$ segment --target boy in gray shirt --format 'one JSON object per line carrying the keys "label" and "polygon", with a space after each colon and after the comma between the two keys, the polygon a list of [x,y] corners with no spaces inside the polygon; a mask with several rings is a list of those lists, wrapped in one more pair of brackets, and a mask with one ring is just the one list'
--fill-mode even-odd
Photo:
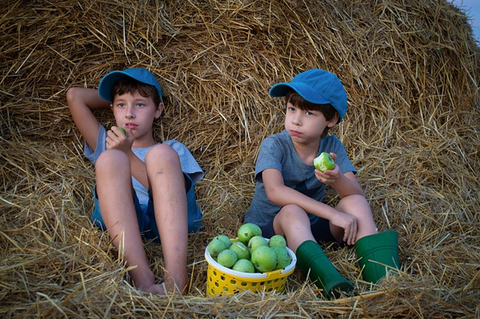
{"label": "boy in gray shirt", "polygon": [[[309,275],[326,297],[337,295],[339,291],[348,292],[353,290],[352,284],[340,275],[323,252],[317,242],[330,242],[335,241],[341,244],[355,245],[363,271],[364,280],[376,282],[386,275],[386,267],[394,270],[398,265],[398,244],[397,233],[392,231],[378,233],[370,208],[355,177],[356,170],[348,159],[344,146],[336,136],[328,136],[328,130],[342,120],[347,110],[347,95],[341,82],[334,74],[320,69],[312,69],[299,74],[291,82],[275,84],[270,90],[270,95],[274,97],[285,97],[286,105],[285,128],[282,132],[268,137],[262,143],[256,165],[255,173],[256,185],[252,203],[245,217],[246,222],[256,223],[262,228],[263,236],[269,238],[274,234],[285,235],[288,246],[297,254],[297,264],[304,275]],[[323,152],[329,153],[335,161],[335,167],[331,170],[320,171],[313,166],[313,160]],[[332,186],[341,198],[335,208],[323,203],[326,185]]]}

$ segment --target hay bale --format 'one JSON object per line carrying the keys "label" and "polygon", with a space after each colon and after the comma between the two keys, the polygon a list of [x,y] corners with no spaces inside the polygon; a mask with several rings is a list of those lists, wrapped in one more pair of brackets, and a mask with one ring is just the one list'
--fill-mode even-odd
{"label": "hay bale", "polygon": [[[17,0],[0,7],[0,101],[0,163],[3,189],[0,199],[0,315],[5,318],[30,317],[272,317],[276,316],[319,317],[473,317],[479,315],[480,282],[479,152],[480,52],[465,14],[445,0],[371,2],[363,0],[289,1],[240,0],[232,1],[57,1],[53,3]],[[344,275],[357,283],[361,296],[325,302],[297,271],[289,278],[285,295],[244,293],[232,298],[205,296],[206,268],[203,252],[208,240],[219,233],[234,235],[252,198],[255,159],[262,139],[282,129],[282,102],[268,97],[268,87],[313,66],[335,72],[343,82],[349,95],[349,112],[335,133],[341,138],[359,171],[358,178],[371,204],[379,230],[391,228],[398,230],[403,273],[374,288],[358,280],[358,270],[352,250],[327,248],[328,254]],[[204,228],[190,237],[189,254],[190,294],[185,296],[149,296],[131,288],[121,257],[111,246],[109,237],[89,224],[89,215],[92,208],[93,167],[82,156],[82,140],[71,122],[64,95],[70,86],[95,87],[108,71],[128,67],[147,67],[159,78],[166,95],[166,113],[154,126],[157,140],[176,138],[188,146],[207,174],[196,190],[204,215]],[[148,254],[159,277],[162,271],[161,247],[148,244]],[[107,111],[99,114],[106,124],[113,122]]]}

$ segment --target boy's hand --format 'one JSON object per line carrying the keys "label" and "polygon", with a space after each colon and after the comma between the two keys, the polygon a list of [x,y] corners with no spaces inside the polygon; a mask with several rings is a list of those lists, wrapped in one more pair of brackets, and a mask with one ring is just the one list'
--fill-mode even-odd
{"label": "boy's hand", "polygon": [[339,211],[333,215],[329,222],[338,227],[344,228],[344,235],[343,240],[347,245],[351,245],[355,244],[358,228],[356,217]]}
{"label": "boy's hand", "polygon": [[124,128],[126,135],[122,132],[122,130],[116,126],[112,126],[110,130],[107,133],[106,143],[107,149],[117,149],[122,151],[126,153],[130,151],[133,143],[134,137],[131,130],[128,128]]}
{"label": "boy's hand", "polygon": [[[317,169],[315,169],[315,175],[319,181],[323,183],[323,184],[330,185],[336,182],[336,181],[339,177],[341,173],[339,168],[337,164],[335,162],[335,168],[332,170],[326,170],[323,172]],[[336,160],[336,154],[334,153],[329,153],[334,161]]]}

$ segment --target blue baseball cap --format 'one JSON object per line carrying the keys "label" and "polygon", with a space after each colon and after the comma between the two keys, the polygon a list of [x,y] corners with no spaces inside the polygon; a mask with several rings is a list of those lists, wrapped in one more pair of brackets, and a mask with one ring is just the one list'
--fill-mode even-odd
{"label": "blue baseball cap", "polygon": [[104,76],[100,82],[98,91],[101,98],[111,103],[113,102],[113,96],[112,91],[114,86],[118,80],[125,78],[130,78],[142,83],[154,86],[158,93],[159,100],[162,101],[162,91],[160,86],[157,80],[153,74],[149,71],[145,69],[141,68],[129,68],[122,71],[113,71]]}
{"label": "blue baseball cap", "polygon": [[270,89],[269,94],[273,97],[281,97],[286,96],[288,90],[292,89],[298,93],[303,98],[307,101],[314,104],[331,104],[333,108],[335,108],[339,114],[339,119],[338,124],[342,120],[347,110],[347,94],[340,80],[334,74],[324,70],[318,69],[310,69],[295,76],[291,82],[280,83],[276,84]]}

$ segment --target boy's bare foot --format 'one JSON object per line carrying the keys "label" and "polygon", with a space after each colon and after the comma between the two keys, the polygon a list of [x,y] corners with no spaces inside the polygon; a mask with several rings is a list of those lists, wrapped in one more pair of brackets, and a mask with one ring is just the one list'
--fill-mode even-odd
{"label": "boy's bare foot", "polygon": [[145,292],[154,294],[165,295],[166,293],[165,284],[163,283],[159,284],[155,284],[147,288],[142,288],[141,290]]}
{"label": "boy's bare foot", "polygon": [[[149,293],[155,294],[164,295],[172,293],[177,294],[183,294],[183,293],[176,285],[172,285],[172,284],[167,287],[165,283],[160,283],[162,284],[155,284],[147,288],[141,288],[142,291]],[[185,292],[185,287],[184,290]]]}
{"label": "boy's bare foot", "polygon": [[185,273],[174,276],[169,276],[167,272],[165,272],[163,277],[164,281],[163,284],[167,291],[171,293],[180,294],[185,294],[187,291],[187,276],[185,271]]}

